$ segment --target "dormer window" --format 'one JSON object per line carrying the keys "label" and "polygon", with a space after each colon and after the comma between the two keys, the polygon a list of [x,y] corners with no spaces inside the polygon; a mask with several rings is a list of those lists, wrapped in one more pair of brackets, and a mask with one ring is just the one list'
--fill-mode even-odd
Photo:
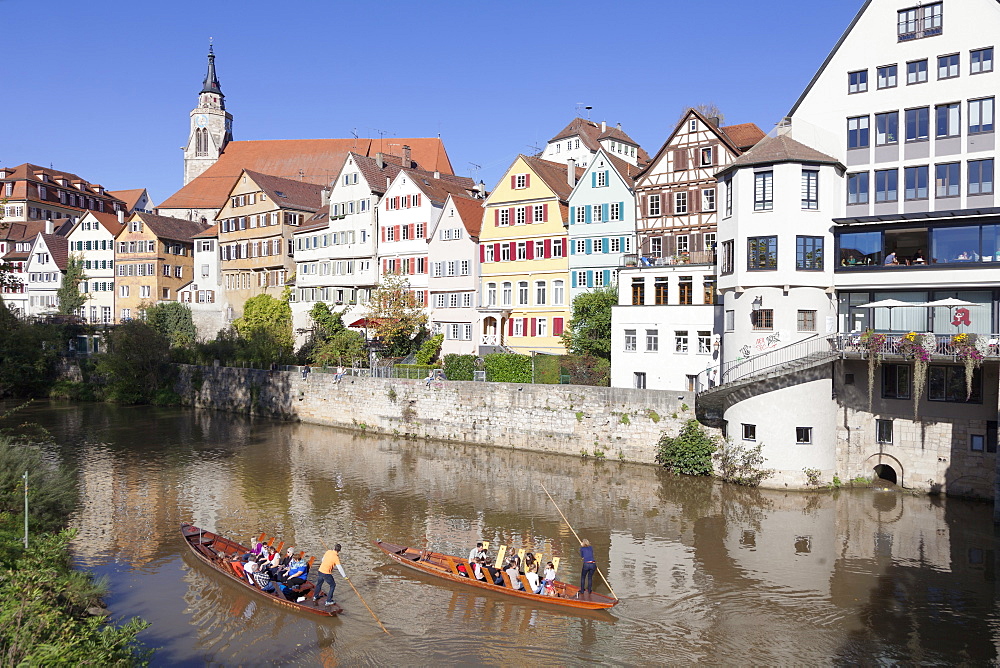
{"label": "dormer window", "polygon": [[943,18],[943,3],[938,2],[930,4],[899,10],[897,14],[897,37],[900,42],[938,35],[942,34]]}

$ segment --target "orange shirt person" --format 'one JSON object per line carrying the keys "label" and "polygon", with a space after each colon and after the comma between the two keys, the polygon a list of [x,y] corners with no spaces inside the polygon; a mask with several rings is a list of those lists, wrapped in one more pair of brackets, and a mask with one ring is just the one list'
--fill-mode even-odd
{"label": "orange shirt person", "polygon": [[333,576],[333,569],[336,568],[345,579],[349,579],[344,572],[339,556],[342,546],[337,542],[332,550],[327,550],[323,557],[319,568],[319,572],[316,589],[312,598],[315,603],[322,594],[323,583],[329,584],[329,590],[325,604],[326,606],[334,605],[333,595],[336,587],[336,582]]}

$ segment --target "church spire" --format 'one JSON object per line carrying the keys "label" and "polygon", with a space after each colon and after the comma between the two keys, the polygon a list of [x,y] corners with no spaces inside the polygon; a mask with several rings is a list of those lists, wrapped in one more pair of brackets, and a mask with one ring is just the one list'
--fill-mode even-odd
{"label": "church spire", "polygon": [[201,93],[210,93],[219,95],[221,97],[223,96],[219,82],[215,70],[215,56],[211,43],[208,54],[208,68]]}

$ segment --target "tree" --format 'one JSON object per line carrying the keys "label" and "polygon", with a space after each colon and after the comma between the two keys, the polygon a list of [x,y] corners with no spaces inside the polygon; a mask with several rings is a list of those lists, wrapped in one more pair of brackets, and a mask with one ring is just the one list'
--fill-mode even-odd
{"label": "tree", "polygon": [[144,321],[169,341],[171,347],[186,347],[192,345],[196,338],[196,332],[190,307],[178,302],[165,302],[144,308]]}
{"label": "tree", "polygon": [[408,279],[401,275],[393,273],[386,273],[382,277],[379,285],[372,293],[368,308],[367,318],[373,333],[389,347],[390,355],[404,355],[409,353],[414,345],[419,342],[421,333],[427,322],[427,317],[422,304],[417,301],[414,294],[410,288]]}
{"label": "tree", "polygon": [[169,341],[148,324],[139,320],[131,320],[119,325],[109,332],[106,339],[106,353],[99,356],[96,366],[97,374],[104,378],[106,395],[109,400],[126,404],[149,403],[170,378]]}
{"label": "tree", "polygon": [[18,319],[5,303],[0,302],[0,398],[15,396],[37,396],[44,393],[55,376],[58,351],[64,349],[66,342],[66,329],[64,325],[39,323],[28,324]]}
{"label": "tree", "polygon": [[718,106],[713,102],[702,103],[692,107],[685,107],[678,119],[679,124],[691,110],[696,110],[708,119],[717,118],[720,126],[724,123],[725,118],[724,114]]}
{"label": "tree", "polygon": [[286,287],[280,299],[266,294],[261,294],[251,298],[245,303],[242,317],[234,321],[232,325],[242,339],[249,343],[256,361],[265,362],[276,362],[292,357],[294,342],[291,307],[289,303],[291,291]]}
{"label": "tree", "polygon": [[310,311],[309,315],[314,324],[314,329],[313,336],[318,339],[322,339],[337,333],[345,328],[341,312],[333,312],[325,302],[317,302]]}
{"label": "tree", "polygon": [[608,285],[579,294],[572,302],[572,318],[562,336],[563,343],[570,352],[579,355],[590,355],[608,360],[611,356],[611,310],[618,300],[617,286]]}
{"label": "tree", "polygon": [[317,343],[310,352],[309,358],[312,363],[326,366],[341,365],[352,365],[356,359],[362,363],[367,363],[367,353],[364,336],[357,332],[346,329],[345,328]]}
{"label": "tree", "polygon": [[81,256],[77,254],[70,254],[67,261],[67,267],[60,287],[57,291],[58,305],[58,314],[75,314],[81,309],[89,298],[89,295],[80,291],[80,284],[87,280],[84,270],[84,262]]}

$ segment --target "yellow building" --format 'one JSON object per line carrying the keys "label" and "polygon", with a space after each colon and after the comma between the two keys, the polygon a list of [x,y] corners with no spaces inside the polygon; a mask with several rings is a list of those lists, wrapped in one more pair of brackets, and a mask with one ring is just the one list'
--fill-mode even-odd
{"label": "yellow building", "polygon": [[131,215],[115,238],[115,307],[116,321],[120,322],[140,317],[142,308],[161,302],[178,300],[178,290],[193,279],[193,236],[205,230],[208,226],[201,223],[140,212]]}
{"label": "yellow building", "polygon": [[292,250],[292,233],[319,211],[323,203],[323,186],[244,170],[230,189],[228,200],[218,214],[222,283],[228,303],[233,310],[231,317],[241,317],[244,303],[251,297],[264,293],[279,298],[295,267]]}
{"label": "yellow building", "polygon": [[560,337],[570,317],[568,249],[567,234],[568,196],[583,171],[572,162],[568,165],[521,155],[515,161],[485,202],[485,212],[480,237],[481,290],[479,311],[480,353],[508,350],[525,354],[532,352],[565,353]]}

